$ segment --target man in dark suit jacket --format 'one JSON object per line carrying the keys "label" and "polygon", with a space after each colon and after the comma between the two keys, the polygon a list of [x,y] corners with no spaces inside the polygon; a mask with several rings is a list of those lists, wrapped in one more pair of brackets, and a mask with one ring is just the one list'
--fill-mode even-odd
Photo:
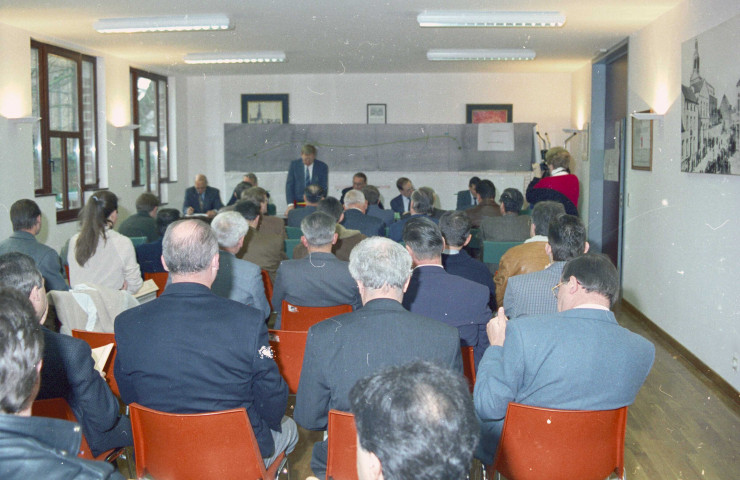
{"label": "man in dark suit jacket", "polygon": [[137,260],[143,277],[143,273],[157,273],[166,271],[161,261],[162,249],[162,238],[168,226],[175,221],[180,219],[180,214],[178,210],[170,208],[158,210],[155,221],[160,238],[154,242],[142,244],[135,247]]}
{"label": "man in dark suit jacket", "polygon": [[[363,307],[357,311],[332,318],[315,325],[309,330],[294,414],[296,421],[305,428],[312,430],[326,430],[329,409],[349,411],[348,393],[356,381],[386,366],[405,364],[414,360],[427,360],[458,372],[462,372],[459,338],[455,329],[440,322],[405,311],[400,303],[411,267],[411,258],[401,246],[385,238],[373,237],[362,241],[352,252],[349,268],[362,296]],[[311,468],[320,479],[324,477],[326,466],[326,441],[314,444]]]}
{"label": "man in dark suit jacket", "polygon": [[202,214],[206,214],[209,218],[213,218],[219,209],[223,208],[223,204],[220,197],[220,193],[218,189],[208,186],[208,182],[206,176],[202,174],[195,175],[194,186],[186,189],[183,205],[183,212],[185,215]]}
{"label": "man in dark suit jacket", "polygon": [[118,232],[130,238],[141,237],[146,237],[146,242],[152,242],[158,240],[161,236],[158,231],[155,220],[160,203],[158,197],[151,193],[146,192],[138,196],[135,202],[137,213],[130,216],[119,225]]}
{"label": "man in dark suit jacket", "polygon": [[274,328],[281,329],[281,307],[283,300],[297,306],[321,307],[348,304],[356,310],[362,306],[357,285],[350,275],[347,262],[339,260],[332,252],[332,247],[336,242],[338,236],[335,232],[335,219],[324,212],[315,212],[303,220],[301,227],[303,234],[301,241],[309,253],[305,258],[283,261],[278,269],[274,285],[272,301],[278,315]]}
{"label": "man in dark suit jacket", "polygon": [[306,206],[301,208],[291,208],[291,205],[288,206],[287,226],[299,228],[303,219],[312,213],[316,211],[316,207],[319,201],[325,198],[325,191],[320,185],[312,184],[305,188],[303,196]]}
{"label": "man in dark suit jacket", "polygon": [[328,190],[328,167],[326,163],[316,159],[316,147],[307,143],[301,150],[301,158],[293,161],[290,164],[286,181],[286,201],[288,205],[301,201],[306,185],[316,184],[322,187],[326,193]]}
{"label": "man in dark suit jacket", "polygon": [[398,196],[393,198],[390,203],[393,211],[402,215],[409,212],[411,195],[414,191],[414,187],[410,179],[402,177],[397,180],[396,185],[399,192]]}
{"label": "man in dark suit jacket", "polygon": [[479,182],[481,181],[479,177],[475,176],[469,180],[469,186],[467,190],[462,190],[457,193],[457,203],[456,210],[460,211],[465,210],[472,207],[477,205],[477,199],[476,188]]}
{"label": "man in dark suit jacket", "polygon": [[404,229],[407,222],[416,218],[427,218],[437,224],[439,219],[432,217],[433,205],[431,199],[419,189],[411,194],[411,204],[409,214],[403,217],[389,226],[389,232],[388,237],[397,242],[401,242]]}
{"label": "man in dark suit jacket", "polygon": [[471,228],[470,220],[465,212],[459,211],[451,211],[445,213],[440,220],[439,226],[444,240],[445,248],[442,255],[442,264],[448,273],[462,277],[485,286],[489,291],[489,299],[488,304],[491,311],[495,312],[497,308],[496,303],[495,285],[491,274],[487,267],[480,261],[471,257],[463,248],[469,243],[472,237],[470,232]]}
{"label": "man in dark suit jacket", "polygon": [[409,284],[403,297],[403,306],[411,312],[436,319],[458,329],[461,346],[474,346],[475,362],[476,366],[488,345],[488,341],[485,328],[492,315],[489,305],[490,291],[484,286],[461,277],[447,273],[442,266],[441,257],[444,242],[438,226],[428,219],[421,218],[410,220],[405,226],[403,240],[412,258],[414,267]]}
{"label": "man in dark suit jacket", "polygon": [[172,282],[157,299],[121,313],[115,320],[115,332],[118,351],[115,367],[115,374],[124,404],[136,402],[153,409],[174,413],[198,413],[245,407],[262,455],[267,465],[282,451],[291,452],[297,440],[297,429],[294,422],[283,415],[287,405],[288,389],[272,357],[267,330],[262,314],[257,310],[234,301],[216,296],[210,289],[218,271],[219,259],[216,237],[208,225],[198,220],[181,220],[170,225],[163,240],[163,258]]}
{"label": "man in dark suit jacket", "polygon": [[64,279],[60,257],[55,250],[39,242],[35,238],[41,230],[41,212],[38,206],[34,201],[27,199],[22,199],[14,202],[10,209],[10,217],[13,227],[13,234],[7,239],[0,243],[0,254],[15,252],[23,253],[33,258],[45,281],[47,290],[68,291],[69,287]]}
{"label": "man in dark suit jacket", "polygon": [[369,216],[365,214],[368,204],[361,190],[353,190],[348,192],[345,199],[344,216],[342,223],[346,228],[351,229],[358,230],[367,237],[376,236],[385,236],[385,223],[377,217]]}
{"label": "man in dark suit jacket", "polygon": [[[132,445],[131,425],[128,417],[120,415],[118,402],[106,383],[95,369],[90,347],[86,342],[42,327],[44,339],[44,349],[40,388],[37,399],[64,398],[72,409],[88,442],[93,455],[98,455],[109,449]],[[0,287],[16,288],[31,301],[38,321],[43,324],[46,319],[48,308],[47,298],[42,276],[29,256],[15,252],[0,256]]]}
{"label": "man in dark suit jacket", "polygon": [[383,209],[382,205],[380,202],[380,195],[376,186],[368,185],[362,191],[368,203],[368,207],[366,213],[367,215],[379,218],[385,223],[386,227],[390,226],[395,220],[395,212],[392,210]]}
{"label": "man in dark suit jacket", "polygon": [[618,298],[620,277],[608,257],[598,254],[586,254],[568,261],[556,289],[559,313],[519,318],[509,323],[502,307],[488,327],[490,344],[479,366],[474,393],[474,403],[481,422],[482,436],[477,455],[485,463],[491,463],[495,453],[509,402],[550,408],[580,410],[609,410],[632,404],[652,365],[654,358],[654,347],[649,341],[619,326],[610,308]]}

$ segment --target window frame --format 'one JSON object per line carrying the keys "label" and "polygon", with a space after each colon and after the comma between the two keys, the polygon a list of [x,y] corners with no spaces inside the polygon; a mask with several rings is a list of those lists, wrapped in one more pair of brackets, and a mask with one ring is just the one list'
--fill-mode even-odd
{"label": "window frame", "polygon": [[[56,223],[63,223],[77,220],[80,209],[84,206],[84,192],[98,189],[100,180],[99,159],[98,103],[97,94],[97,58],[64,48],[30,39],[30,49],[38,51],[38,85],[40,121],[41,165],[41,188],[35,189],[35,197],[57,195],[52,191],[51,146],[52,138],[60,138],[62,145],[62,152],[66,152],[66,144],[69,139],[78,140],[80,177],[79,188],[80,207],[69,208],[69,170],[67,162],[67,155],[63,154],[61,158],[62,184],[62,208],[56,210]],[[76,63],[77,117],[77,132],[51,130],[48,59],[49,55],[56,55]],[[85,147],[84,135],[85,121],[84,117],[83,62],[91,63],[92,85],[92,110],[91,127],[95,152],[92,156],[92,162],[95,175],[94,181],[89,181],[84,168],[88,157]]]}
{"label": "window frame", "polygon": [[[132,111],[132,122],[140,126],[133,131],[132,168],[132,186],[144,186],[147,192],[151,192],[161,198],[161,184],[171,182],[171,166],[169,145],[170,141],[169,118],[169,84],[168,77],[139,69],[130,68]],[[156,107],[155,116],[156,122],[155,129],[157,133],[155,136],[141,134],[141,124],[139,115],[138,82],[139,77],[151,80],[155,86]],[[142,180],[137,159],[141,158],[141,141],[148,143],[156,141],[158,154],[157,167],[157,191],[151,191],[151,174],[150,155],[146,154],[144,169],[146,173],[146,178]],[[164,82],[164,119],[162,115],[160,101],[160,82]],[[167,152],[166,164],[166,175],[162,175],[162,152],[164,148]],[[161,121],[164,121],[164,142],[161,136]]]}

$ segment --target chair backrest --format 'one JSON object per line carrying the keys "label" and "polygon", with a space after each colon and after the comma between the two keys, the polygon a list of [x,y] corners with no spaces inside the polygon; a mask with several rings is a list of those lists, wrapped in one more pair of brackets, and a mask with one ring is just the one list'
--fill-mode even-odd
{"label": "chair backrest", "polygon": [[[59,397],[49,399],[37,400],[32,403],[32,415],[40,417],[55,418],[77,423],[77,418],[69,405],[64,398]],[[88,443],[84,435],[82,436],[78,457],[90,460],[104,460],[113,450],[106,451],[97,457],[93,456]]]}
{"label": "chair backrest", "polygon": [[117,347],[115,343],[115,337],[113,333],[96,332],[74,329],[71,331],[73,337],[78,338],[86,342],[92,349],[112,343],[114,346],[103,370],[106,376],[106,381],[110,387],[115,396],[120,398],[120,393],[115,379],[114,372],[115,359],[117,354]]}
{"label": "chair backrest", "polygon": [[293,259],[293,251],[296,246],[300,243],[300,239],[298,239],[286,238],[284,241],[286,254],[289,259]]}
{"label": "chair backrest", "polygon": [[164,291],[168,280],[169,272],[144,272],[144,280],[152,279],[158,286],[157,297],[159,297]]}
{"label": "chair backrest", "polygon": [[147,243],[147,239],[146,235],[141,237],[129,237],[134,247],[136,247],[145,243]]}
{"label": "chair backrest", "polygon": [[326,476],[327,480],[358,480],[356,458],[357,440],[357,436],[354,417],[351,413],[343,412],[333,409],[329,411],[327,432],[328,438],[328,450]]}
{"label": "chair backrest", "polygon": [[328,318],[352,311],[352,305],[341,305],[326,307],[309,307],[293,305],[283,299],[281,310],[281,328],[285,330],[298,331],[306,331],[313,325]]}
{"label": "chair backrest", "polygon": [[267,298],[268,304],[270,305],[271,311],[274,310],[272,303],[273,288],[273,284],[268,271],[262,268],[261,274],[264,286],[265,294]]}
{"label": "chair backrest", "polygon": [[298,388],[302,366],[307,336],[307,331],[269,330],[270,344],[274,353],[274,359],[279,369],[281,374],[288,386],[291,394],[296,394]]}
{"label": "chair backrest", "polygon": [[522,243],[523,242],[504,242],[482,241],[483,249],[483,253],[482,258],[484,263],[497,265],[505,252],[509,249]]}
{"label": "chair backrest", "polygon": [[302,233],[301,229],[297,227],[286,226],[286,234],[288,239],[296,239],[300,240]]}
{"label": "chair backrest", "polygon": [[153,478],[188,480],[215,478],[220,480],[239,479],[273,479],[284,455],[279,456],[266,471],[247,413],[244,408],[196,414],[175,414],[156,411],[132,402],[129,406],[135,452],[137,479],[149,474]]}
{"label": "chair backrest", "polygon": [[473,392],[476,379],[476,375],[474,359],[474,347],[470,346],[462,346],[461,351],[463,366],[463,372],[468,381],[471,393]]}
{"label": "chair backrest", "polygon": [[474,249],[481,249],[481,230],[478,228],[471,228],[470,232],[471,238],[470,242],[468,243],[468,247]]}
{"label": "chair backrest", "polygon": [[492,469],[510,480],[548,479],[553,480],[563,479],[602,480],[614,473],[623,479],[624,445],[628,407],[602,411],[585,411],[559,410],[523,405],[511,402],[508,406],[502,433]]}

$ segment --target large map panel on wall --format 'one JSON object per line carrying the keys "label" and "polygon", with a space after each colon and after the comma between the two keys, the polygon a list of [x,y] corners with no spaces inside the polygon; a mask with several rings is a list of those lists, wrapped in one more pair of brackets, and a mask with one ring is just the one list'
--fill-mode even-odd
{"label": "large map panel on wall", "polygon": [[294,124],[272,125],[224,124],[225,171],[254,172],[287,171],[290,161],[299,157],[301,145],[308,143],[314,144],[318,150],[317,158],[328,163],[332,171],[483,171],[487,170],[510,171],[529,171],[535,157],[534,123],[514,123],[514,151],[478,151],[478,125],[442,124],[376,125],[356,124],[342,125]]}
{"label": "large map panel on wall", "polygon": [[734,47],[740,44],[740,14],[718,26],[687,41],[682,44],[682,66],[681,105],[682,109],[681,138],[682,145],[681,170],[685,172],[728,174],[740,175],[740,154],[738,150],[740,137],[740,50]]}

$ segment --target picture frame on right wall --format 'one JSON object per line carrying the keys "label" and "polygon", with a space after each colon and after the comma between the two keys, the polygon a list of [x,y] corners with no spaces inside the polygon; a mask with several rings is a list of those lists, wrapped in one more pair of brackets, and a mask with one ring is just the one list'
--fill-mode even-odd
{"label": "picture frame on right wall", "polygon": [[[631,169],[638,170],[652,171],[653,141],[653,120],[645,120],[632,117],[632,131],[631,140],[632,144],[631,153]],[[651,113],[649,110],[641,113]]]}

